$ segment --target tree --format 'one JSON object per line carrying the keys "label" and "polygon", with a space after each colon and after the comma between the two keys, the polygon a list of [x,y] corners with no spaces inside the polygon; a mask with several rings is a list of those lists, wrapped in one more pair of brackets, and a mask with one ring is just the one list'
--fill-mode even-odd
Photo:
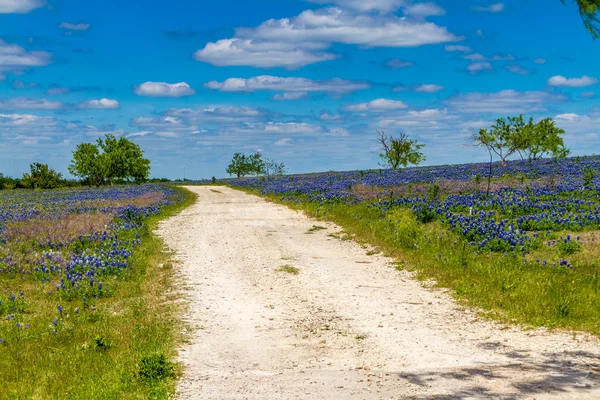
{"label": "tree", "polygon": [[560,136],[565,134],[564,130],[557,127],[552,118],[544,118],[535,125],[532,118],[529,123],[520,131],[515,139],[518,151],[522,159],[526,157],[531,161],[536,160],[545,156],[550,156],[556,159],[566,157],[570,154],[570,150],[565,147],[563,138]]}
{"label": "tree", "polygon": [[47,164],[35,163],[30,165],[30,174],[24,174],[21,182],[25,187],[35,189],[53,189],[62,186],[62,174],[57,172],[49,167]]}
{"label": "tree", "polygon": [[383,165],[388,166],[395,170],[401,166],[406,167],[410,164],[415,166],[426,160],[426,158],[420,150],[426,145],[420,144],[415,140],[411,140],[406,134],[402,133],[396,138],[386,135],[384,131],[378,132],[378,140],[381,146],[382,153],[379,155],[382,159],[384,163]]}
{"label": "tree", "polygon": [[510,117],[497,119],[495,124],[489,129],[482,129],[472,137],[475,145],[486,147],[491,152],[499,156],[502,166],[506,164],[508,158],[519,150],[523,145],[520,141],[527,135],[522,132],[527,129],[522,114],[518,117]]}
{"label": "tree", "polygon": [[73,153],[73,159],[68,169],[71,174],[82,178],[86,180],[88,184],[98,186],[98,187],[104,184],[107,175],[106,168],[108,164],[105,155],[101,154],[99,148],[95,145],[91,143],[83,143],[78,145]]}
{"label": "tree", "polygon": [[235,153],[232,160],[231,164],[227,167],[226,172],[230,175],[236,175],[238,178],[249,175],[257,175],[262,174],[265,168],[265,164],[263,160],[260,151],[252,155],[247,156],[241,153]]}
{"label": "tree", "polygon": [[265,159],[264,162],[264,167],[262,172],[263,174],[268,176],[277,175],[283,175],[287,172],[287,168],[283,162],[279,163],[271,159]]}
{"label": "tree", "polygon": [[99,186],[107,182],[111,184],[116,180],[134,181],[139,182],[147,179],[150,171],[150,161],[144,157],[144,153],[140,146],[127,139],[122,137],[118,139],[113,134],[108,134],[103,138],[99,138],[96,143],[85,143],[78,145],[73,154],[73,159],[69,167],[70,173],[86,180],[91,184]]}
{"label": "tree", "polygon": [[[594,39],[600,38],[600,21],[599,17],[600,11],[600,0],[573,0],[574,3],[576,3],[579,9],[579,13],[586,28],[590,33]],[[567,0],[561,0],[564,5]]]}

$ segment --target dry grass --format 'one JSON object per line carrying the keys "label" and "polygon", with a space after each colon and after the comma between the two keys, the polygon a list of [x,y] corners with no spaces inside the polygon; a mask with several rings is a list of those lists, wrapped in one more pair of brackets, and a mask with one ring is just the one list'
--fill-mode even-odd
{"label": "dry grass", "polygon": [[109,207],[125,207],[130,205],[143,207],[159,203],[161,201],[164,199],[164,194],[161,192],[151,192],[130,199],[110,200],[91,200],[84,203],[87,206],[102,208]]}
{"label": "dry grass", "polygon": [[65,216],[60,219],[37,219],[8,223],[4,230],[4,235],[7,240],[11,242],[24,242],[33,241],[44,244],[55,243],[68,243],[82,236],[103,232],[114,219],[114,215],[106,213],[83,213],[81,214],[74,214]]}

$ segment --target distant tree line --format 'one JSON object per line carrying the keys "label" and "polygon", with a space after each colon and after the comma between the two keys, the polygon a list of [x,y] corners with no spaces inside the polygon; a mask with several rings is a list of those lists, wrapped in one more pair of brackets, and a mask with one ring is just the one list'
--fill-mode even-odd
{"label": "distant tree line", "polygon": [[[118,138],[108,133],[104,138],[100,138],[94,143],[83,143],[78,145],[73,153],[73,158],[68,168],[71,174],[81,179],[80,181],[64,179],[62,174],[57,172],[46,164],[34,163],[30,165],[30,171],[24,174],[20,179],[7,177],[0,173],[0,189],[8,190],[18,188],[41,189],[51,189],[84,185],[91,186],[147,182],[150,170],[150,161],[144,157],[144,153],[140,146],[125,138]],[[155,179],[151,181],[168,181],[168,179]]]}

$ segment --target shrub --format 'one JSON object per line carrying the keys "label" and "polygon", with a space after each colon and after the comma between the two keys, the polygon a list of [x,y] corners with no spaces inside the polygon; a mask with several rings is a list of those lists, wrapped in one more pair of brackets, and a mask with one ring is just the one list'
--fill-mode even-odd
{"label": "shrub", "polygon": [[577,253],[583,250],[583,246],[580,242],[576,241],[570,240],[570,238],[567,238],[557,246],[558,249],[561,255],[572,255]]}
{"label": "shrub", "polygon": [[422,228],[413,212],[406,209],[398,209],[391,212],[388,216],[389,221],[393,224],[397,243],[402,247],[408,249],[414,249],[417,242],[422,233]]}
{"label": "shrub", "polygon": [[169,360],[163,353],[155,353],[143,357],[137,367],[137,373],[140,378],[146,380],[161,380],[171,378],[175,376],[175,364]]}

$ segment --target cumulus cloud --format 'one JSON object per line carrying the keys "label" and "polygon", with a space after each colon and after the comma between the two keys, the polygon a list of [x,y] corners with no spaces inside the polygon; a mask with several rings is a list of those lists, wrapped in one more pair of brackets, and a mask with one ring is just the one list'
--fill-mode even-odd
{"label": "cumulus cloud", "polygon": [[0,0],[0,14],[17,13],[23,14],[28,13],[34,9],[42,7],[46,4],[44,0]]}
{"label": "cumulus cloud", "polygon": [[416,86],[414,90],[415,92],[426,93],[435,93],[440,91],[444,89],[444,87],[439,85],[433,84],[423,84],[423,85]]}
{"label": "cumulus cloud", "polygon": [[598,79],[593,77],[585,76],[578,78],[568,78],[559,75],[551,77],[548,81],[548,85],[552,86],[576,88],[590,86],[594,85],[598,83]]}
{"label": "cumulus cloud", "polygon": [[412,4],[408,6],[404,9],[404,14],[411,17],[422,18],[430,16],[440,16],[445,15],[445,10],[436,4],[431,2],[426,3],[420,3]]}
{"label": "cumulus cloud", "polygon": [[567,96],[538,91],[529,91],[523,92],[512,90],[505,90],[500,92],[490,93],[480,93],[476,92],[457,95],[444,102],[451,108],[464,113],[522,113],[538,111],[545,111],[548,103],[558,102],[567,100]]}
{"label": "cumulus cloud", "polygon": [[470,64],[467,68],[467,70],[471,73],[475,73],[485,71],[493,71],[494,69],[491,63],[487,62],[483,61],[485,62],[478,62]]}
{"label": "cumulus cloud", "polygon": [[497,13],[503,11],[505,7],[504,3],[495,3],[488,6],[474,6],[472,7],[474,11],[481,12],[486,12]]}
{"label": "cumulus cloud", "polygon": [[164,82],[146,82],[134,88],[134,93],[141,96],[156,97],[181,97],[194,95],[195,91],[185,82],[171,84]]}
{"label": "cumulus cloud", "polygon": [[20,46],[15,44],[8,44],[0,38],[0,80],[4,79],[5,75],[11,73],[21,73],[25,70],[32,67],[47,66],[51,61],[51,54],[44,51],[33,51],[29,52]]}
{"label": "cumulus cloud", "polygon": [[206,62],[218,66],[249,66],[261,68],[282,67],[290,69],[296,69],[307,65],[339,58],[335,54],[318,51],[315,48],[323,46],[308,46],[300,44],[293,44],[274,41],[266,41],[234,38],[221,40],[213,43],[207,43],[205,47],[194,53],[194,58],[198,61]]}
{"label": "cumulus cloud", "polygon": [[113,99],[102,98],[98,100],[90,100],[80,103],[78,107],[84,109],[117,109],[121,107],[118,101]]}
{"label": "cumulus cloud", "polygon": [[542,58],[538,58],[533,61],[537,64],[545,64],[547,61],[547,59]]}
{"label": "cumulus cloud", "polygon": [[59,26],[59,28],[69,31],[85,31],[89,29],[90,28],[90,24],[84,23],[74,23],[62,22]]}
{"label": "cumulus cloud", "polygon": [[406,4],[407,0],[307,0],[310,2],[320,4],[334,4],[343,7],[363,11],[371,11],[376,10],[386,12],[398,10],[402,6]]}
{"label": "cumulus cloud", "polygon": [[306,65],[336,59],[337,55],[325,51],[335,43],[340,43],[373,47],[415,47],[423,45],[457,41],[464,39],[450,33],[447,29],[426,21],[405,18],[401,18],[393,14],[358,14],[352,11],[335,8],[327,8],[320,10],[308,10],[293,18],[273,19],[267,21],[255,28],[238,28],[234,38],[209,43],[193,55],[197,60],[220,66],[235,65],[239,66],[299,68]]}
{"label": "cumulus cloud", "polygon": [[401,101],[385,99],[381,98],[368,102],[350,105],[344,107],[344,111],[357,112],[382,112],[394,110],[404,109],[408,107],[407,104]]}
{"label": "cumulus cloud", "polygon": [[241,78],[230,78],[222,82],[215,81],[211,81],[204,85],[207,88],[227,92],[277,91],[288,92],[317,92],[340,93],[346,93],[358,90],[370,88],[369,84],[362,82],[351,81],[337,78],[326,80],[313,80],[305,78],[291,77],[287,78],[264,75],[247,79]]}

